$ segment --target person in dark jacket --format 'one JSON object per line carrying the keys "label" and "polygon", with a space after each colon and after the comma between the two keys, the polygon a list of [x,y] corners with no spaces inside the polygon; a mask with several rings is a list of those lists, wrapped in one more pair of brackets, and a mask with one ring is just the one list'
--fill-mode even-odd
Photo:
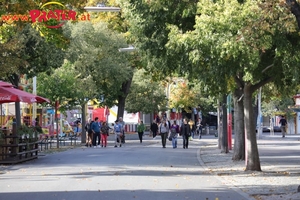
{"label": "person in dark jacket", "polygon": [[190,133],[191,133],[190,126],[188,123],[188,120],[185,118],[182,125],[181,126],[181,130],[180,135],[182,136],[183,140],[183,147],[184,149],[186,148],[187,150],[188,146]]}
{"label": "person in dark jacket", "polygon": [[92,147],[93,135],[92,129],[92,125],[93,121],[90,119],[88,119],[88,122],[86,124],[85,129],[88,134],[87,135],[86,145],[84,146],[88,147],[88,146]]}
{"label": "person in dark jacket", "polygon": [[151,125],[150,129],[153,134],[153,139],[155,139],[157,134],[158,128],[158,126],[155,119]]}
{"label": "person in dark jacket", "polygon": [[98,120],[98,117],[96,117],[94,122],[92,124],[93,140],[93,145],[95,149],[97,147],[97,143],[96,143],[98,140],[98,147],[100,147],[100,128]]}

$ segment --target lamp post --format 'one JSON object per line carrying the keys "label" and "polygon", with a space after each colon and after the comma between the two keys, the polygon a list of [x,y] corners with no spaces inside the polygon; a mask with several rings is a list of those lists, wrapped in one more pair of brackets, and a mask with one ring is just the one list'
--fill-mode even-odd
{"label": "lamp post", "polygon": [[117,7],[108,7],[102,6],[98,6],[96,7],[84,7],[85,10],[89,12],[120,12],[121,8]]}
{"label": "lamp post", "polygon": [[119,48],[119,52],[132,52],[137,50],[134,46],[130,45],[128,46],[130,47],[123,48]]}
{"label": "lamp post", "polygon": [[[37,111],[37,104],[35,103],[33,103],[33,110],[32,121],[35,121],[34,127],[36,125]],[[37,93],[36,89],[37,85],[37,77],[35,77],[37,76],[33,77],[33,94],[36,95]]]}

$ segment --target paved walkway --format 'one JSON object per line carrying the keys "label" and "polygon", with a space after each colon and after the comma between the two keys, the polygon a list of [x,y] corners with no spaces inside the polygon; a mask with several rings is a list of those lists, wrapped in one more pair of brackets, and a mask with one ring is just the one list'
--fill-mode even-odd
{"label": "paved walkway", "polygon": [[233,149],[228,154],[220,153],[221,151],[217,146],[217,140],[209,140],[209,137],[203,137],[203,141],[207,141],[207,143],[201,147],[200,152],[199,160],[205,167],[207,171],[213,175],[218,177],[223,183],[236,190],[250,195],[250,199],[265,200],[300,200],[300,192],[296,192],[300,183],[300,135],[287,135],[285,139],[281,137],[280,132],[270,137],[269,133],[264,133],[262,138],[258,140],[258,145],[261,164],[262,172],[255,172],[245,171],[245,161],[232,161]]}
{"label": "paved walkway", "polygon": [[[239,192],[245,196],[249,196],[249,199],[264,200],[300,200],[300,193],[296,192],[300,183],[300,135],[289,135],[285,138],[281,138],[281,133],[275,133],[275,135],[270,135],[270,133],[263,133],[262,139],[258,139],[258,145],[262,172],[255,172],[245,171],[245,161],[232,161],[233,149],[228,154],[220,153],[221,151],[217,146],[217,139],[212,132],[212,134],[203,136],[201,140],[195,139],[191,143],[199,144],[200,148],[198,154],[198,159],[200,163],[210,174],[215,176],[221,180],[223,184]],[[138,138],[136,133],[134,134],[126,134],[126,140],[137,140]],[[146,133],[144,139],[145,140],[152,139],[147,135],[150,133]],[[113,135],[108,138],[111,141],[115,140]]]}
{"label": "paved walkway", "polygon": [[[300,200],[300,193],[296,192],[300,183],[300,135],[287,135],[286,138],[282,138],[279,132],[272,136],[268,133],[264,133],[262,138],[258,140],[258,145],[261,164],[262,172],[254,172],[244,171],[245,167],[245,161],[238,161],[234,162],[231,160],[233,149],[228,154],[220,153],[221,151],[217,146],[217,138],[212,135],[204,135],[201,140],[195,139],[190,142],[198,146],[199,144],[199,148],[197,157],[200,163],[205,169],[207,173],[218,178],[225,185],[233,189],[249,199],[264,200]],[[137,140],[137,134],[131,134],[126,137],[128,141],[127,145],[138,145],[133,143],[129,140]],[[153,140],[147,135],[144,137],[145,145],[148,144],[147,140]],[[112,134],[109,138],[111,145],[114,137]],[[161,138],[157,138],[158,143]],[[0,175],[1,173],[1,166],[0,168]]]}

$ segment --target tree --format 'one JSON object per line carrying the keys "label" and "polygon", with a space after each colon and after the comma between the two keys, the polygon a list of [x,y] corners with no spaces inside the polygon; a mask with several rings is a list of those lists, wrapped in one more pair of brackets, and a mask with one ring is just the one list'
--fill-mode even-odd
{"label": "tree", "polygon": [[[244,103],[239,105],[244,107],[244,115],[238,115],[245,118],[238,120],[244,122],[246,132],[248,157],[246,169],[261,171],[256,139],[254,117],[252,105],[252,98],[255,91],[266,83],[274,81],[277,87],[282,88],[297,84],[298,80],[299,41],[299,36],[296,31],[296,21],[290,10],[279,1],[266,2],[262,1],[246,1],[242,3],[232,0],[230,1],[209,1],[205,4],[198,4],[198,15],[192,14],[196,19],[196,25],[189,31],[184,30],[175,23],[170,23],[169,14],[177,13],[170,9],[166,9],[164,3],[152,2],[127,2],[132,10],[132,21],[131,28],[136,28],[135,33],[140,36],[140,48],[149,54],[147,58],[151,57],[154,61],[148,66],[155,70],[162,66],[161,72],[175,71],[188,74],[189,78],[196,76],[209,86],[214,93],[222,91],[226,93],[230,90],[237,89],[239,93],[236,99]],[[156,23],[153,18],[159,17]],[[146,29],[150,27],[155,27],[155,29]],[[165,36],[161,37],[162,32]],[[143,21],[141,16],[145,17]]]}
{"label": "tree", "polygon": [[[27,74],[29,78],[34,76],[41,72],[50,71],[49,69],[59,67],[62,63],[64,54],[62,50],[55,47],[55,45],[46,42],[45,38],[41,37],[39,33],[29,25],[23,28],[21,32],[14,34],[10,35],[10,38],[6,38],[6,42],[2,45],[8,48],[3,50],[2,56],[4,57],[0,67],[0,75],[1,79],[5,80],[9,80],[16,88],[18,88],[20,76],[22,74]],[[17,126],[21,126],[21,119],[19,111],[20,109],[20,105],[17,101],[15,105],[16,109],[16,118]]]}
{"label": "tree", "polygon": [[141,55],[141,59],[145,64],[144,69],[151,72],[159,81],[159,79],[163,80],[165,76],[169,76],[175,71],[178,66],[185,66],[186,68],[182,69],[179,76],[189,71],[185,69],[190,67],[189,62],[186,62],[188,58],[186,54],[169,54],[166,44],[168,43],[168,36],[170,32],[169,26],[172,25],[176,26],[181,31],[184,33],[191,30],[194,30],[197,1],[175,1],[163,0],[159,1],[127,0],[120,0],[120,4],[122,8],[122,14],[127,21],[130,35],[133,40]]}
{"label": "tree", "polygon": [[[202,42],[195,49],[206,49],[207,46],[201,44],[214,44],[213,48],[208,48],[210,55],[214,57],[214,62],[221,63],[221,65],[214,65],[216,70],[222,71],[229,77],[231,74],[235,79],[236,86],[243,89],[243,95],[238,98],[243,97],[244,101],[244,118],[248,150],[248,158],[246,168],[248,170],[261,170],[259,160],[259,156],[257,147],[252,104],[252,97],[254,92],[260,87],[269,82],[276,80],[276,84],[280,87],[285,87],[288,83],[294,85],[299,80],[290,72],[296,70],[295,66],[298,55],[294,53],[299,51],[299,45],[296,45],[295,26],[294,20],[289,12],[281,11],[282,7],[278,7],[279,2],[265,3],[259,3],[255,4],[247,2],[243,4],[233,1],[211,3],[204,5],[199,5],[201,14],[197,19],[196,29],[194,34],[199,35],[195,38]],[[219,67],[225,68],[228,72],[223,69],[219,69]],[[257,29],[254,33],[253,28]],[[208,56],[207,51],[204,55]]]}
{"label": "tree", "polygon": [[91,76],[86,77],[83,79],[78,79],[79,72],[76,71],[74,66],[70,63],[66,62],[61,67],[56,69],[49,75],[45,73],[41,73],[38,77],[38,81],[37,90],[39,94],[48,98],[51,101],[53,108],[57,100],[60,104],[59,109],[62,112],[72,109],[78,105],[82,105],[85,98],[86,99],[91,99],[96,96],[95,89],[96,87],[93,82]]}
{"label": "tree", "polygon": [[144,70],[137,70],[134,75],[133,79],[133,83],[130,89],[130,93],[129,93],[127,98],[126,99],[126,104],[125,109],[129,112],[135,113],[138,112],[142,112],[148,114],[149,114],[163,110],[166,110],[167,101],[164,89],[158,82],[155,82],[151,80],[151,75],[147,75]]}
{"label": "tree", "polygon": [[[82,123],[85,124],[85,105],[89,99],[93,99],[97,95],[96,90],[96,86],[91,76],[88,76],[82,79],[77,77],[81,72],[76,71],[74,65],[66,61],[61,67],[55,70],[49,75],[43,73],[38,76],[38,92],[44,96],[49,98],[52,103],[52,107],[55,107],[55,103],[59,101],[59,106],[58,110],[61,112],[66,112],[64,111],[70,110],[80,105],[83,111],[82,114]],[[83,130],[82,142],[85,142],[85,133]],[[59,147],[59,143],[57,143],[57,147]],[[56,119],[58,124],[58,119]]]}
{"label": "tree", "polygon": [[70,40],[70,45],[67,51],[67,59],[74,64],[76,70],[80,72],[79,77],[82,78],[89,76],[91,76],[97,87],[96,91],[98,99],[102,95],[104,95],[104,100],[103,105],[111,106],[117,104],[120,110],[124,110],[126,97],[129,91],[133,72],[129,62],[129,55],[117,51],[119,48],[127,45],[122,35],[116,33],[108,29],[106,23],[101,23],[93,24],[89,22],[78,22],[76,25],[69,23],[63,28],[66,35]]}

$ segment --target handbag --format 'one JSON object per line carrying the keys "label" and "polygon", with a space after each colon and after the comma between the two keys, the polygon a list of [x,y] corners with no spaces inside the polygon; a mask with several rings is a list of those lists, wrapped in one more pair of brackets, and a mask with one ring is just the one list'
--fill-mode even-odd
{"label": "handbag", "polygon": [[168,139],[170,141],[172,141],[172,136],[169,136]]}

